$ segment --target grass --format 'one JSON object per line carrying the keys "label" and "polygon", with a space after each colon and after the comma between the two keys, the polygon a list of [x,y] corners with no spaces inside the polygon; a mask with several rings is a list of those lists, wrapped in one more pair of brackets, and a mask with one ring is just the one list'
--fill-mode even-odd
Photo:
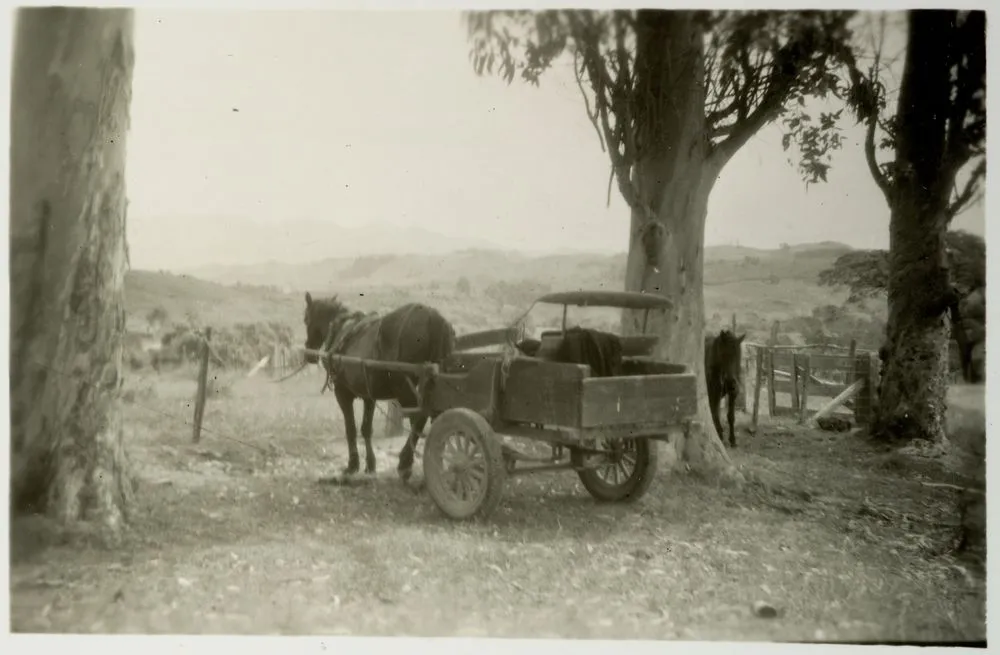
{"label": "grass", "polygon": [[[875,640],[942,641],[985,639],[985,591],[980,572],[946,553],[956,522],[953,490],[921,485],[920,480],[955,481],[953,475],[929,466],[915,472],[853,433],[829,434],[765,422],[756,438],[741,432],[733,457],[751,481],[741,489],[717,489],[678,474],[662,474],[647,498],[632,507],[596,504],[571,472],[512,478],[497,513],[487,521],[457,524],[442,517],[427,495],[404,488],[395,477],[395,458],[403,440],[383,437],[381,414],[376,421],[379,475],[373,484],[343,487],[316,484],[317,478],[338,471],[347,460],[340,418],[331,394],[319,396],[320,377],[308,373],[277,386],[264,379],[220,379],[207,407],[203,443],[191,445],[192,374],[128,381],[135,393],[126,407],[127,436],[140,483],[132,529],[121,548],[109,552],[76,533],[60,533],[38,518],[16,520],[12,529],[11,618],[14,632],[236,633],[764,640]],[[776,608],[777,618],[758,618],[750,607],[760,600]]]}

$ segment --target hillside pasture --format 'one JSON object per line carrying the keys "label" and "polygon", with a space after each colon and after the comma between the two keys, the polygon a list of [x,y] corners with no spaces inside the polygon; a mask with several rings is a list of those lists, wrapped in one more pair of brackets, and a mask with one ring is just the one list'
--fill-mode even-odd
{"label": "hillside pasture", "polygon": [[[956,475],[929,464],[913,469],[896,454],[878,450],[856,433],[827,434],[769,421],[756,437],[745,436],[746,415],[739,415],[741,446],[731,454],[749,480],[743,488],[716,488],[678,474],[662,473],[648,496],[632,507],[593,502],[571,472],[512,478],[497,513],[487,521],[457,524],[442,517],[425,493],[404,488],[394,474],[401,438],[382,437],[383,417],[377,413],[375,431],[379,473],[373,482],[352,486],[319,485],[316,480],[339,470],[347,462],[342,422],[331,394],[319,394],[322,377],[313,367],[286,383],[213,372],[201,444],[190,443],[194,371],[186,368],[159,376],[132,375],[126,382],[125,435],[139,485],[132,527],[120,548],[107,551],[81,531],[61,532],[39,518],[17,519],[12,527],[11,619],[14,632],[293,634],[770,640],[891,640],[948,641],[985,639],[984,587],[975,567],[948,554],[956,524],[954,491],[920,482],[962,482]],[[761,618],[765,612],[758,603],[774,608],[775,618]]]}

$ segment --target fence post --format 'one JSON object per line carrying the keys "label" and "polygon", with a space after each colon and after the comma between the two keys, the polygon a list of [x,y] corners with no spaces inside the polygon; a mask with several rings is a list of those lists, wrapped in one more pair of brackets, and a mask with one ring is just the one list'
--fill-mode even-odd
{"label": "fence post", "polygon": [[809,353],[806,353],[802,378],[802,391],[799,397],[799,423],[804,423],[808,410],[809,387],[811,376],[811,357]]}
{"label": "fence post", "polygon": [[772,325],[770,335],[768,341],[767,360],[768,376],[768,399],[769,417],[773,419],[776,413],[776,400],[774,366],[774,350],[773,346],[777,345],[779,328],[779,322],[775,321]]}
{"label": "fence post", "polygon": [[202,340],[200,362],[197,384],[197,389],[195,403],[193,427],[193,442],[197,444],[200,440],[207,392],[207,377],[210,353],[211,327],[207,327]]}
{"label": "fence post", "polygon": [[756,346],[756,359],[755,388],[752,419],[752,426],[754,434],[757,428],[758,422],[760,398],[760,394],[763,377],[764,349]]}
{"label": "fence post", "polygon": [[770,347],[767,350],[768,387],[769,417],[773,419],[776,413],[776,399],[775,382],[774,359],[774,349]]}
{"label": "fence post", "polygon": [[[745,385],[740,385],[738,391],[736,402],[743,412],[747,412],[747,400],[745,390]],[[737,324],[736,315],[734,311],[731,318],[731,332],[735,337],[737,330]],[[741,377],[745,379],[744,371],[742,370],[747,361],[743,354],[742,347],[741,345],[740,367],[741,365]]]}
{"label": "fence post", "polygon": [[799,379],[799,353],[792,351],[791,378],[791,408],[794,415],[800,408]]}

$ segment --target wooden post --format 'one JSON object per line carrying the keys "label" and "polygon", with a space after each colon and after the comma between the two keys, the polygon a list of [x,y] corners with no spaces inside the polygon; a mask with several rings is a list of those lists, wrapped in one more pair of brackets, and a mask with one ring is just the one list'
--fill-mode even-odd
{"label": "wooden post", "polygon": [[857,394],[864,384],[864,379],[859,379],[850,385],[818,411],[809,421],[810,424],[817,424],[820,419],[825,417],[832,413],[835,409]]}
{"label": "wooden post", "polygon": [[193,442],[197,443],[200,441],[203,417],[206,400],[208,367],[209,362],[210,350],[211,327],[207,327],[202,341],[201,357],[197,383],[197,389],[195,401],[194,419],[193,426]]}
{"label": "wooden post", "polygon": [[811,377],[811,358],[809,353],[806,353],[804,359],[804,369],[802,377],[802,390],[799,399],[800,404],[799,411],[799,423],[803,423],[808,413],[809,386]]}
{"label": "wooden post", "polygon": [[754,398],[752,418],[752,424],[753,432],[756,432],[758,421],[760,398],[761,385],[763,380],[763,366],[764,350],[757,346],[756,352]]}
{"label": "wooden post", "polygon": [[[747,400],[745,390],[745,385],[741,384],[738,390],[736,402],[743,412],[747,412]],[[731,331],[734,336],[736,335],[737,327],[736,314],[733,312],[731,319]],[[743,356],[742,348],[741,351],[740,358],[741,374],[741,378],[745,379],[744,365],[746,361]]]}
{"label": "wooden post", "polygon": [[772,325],[768,341],[767,365],[768,369],[768,390],[769,412],[769,417],[774,418],[776,411],[776,397],[774,387],[774,368],[773,357],[774,353],[773,346],[776,346],[778,341],[779,322],[775,321]]}
{"label": "wooden post", "polygon": [[854,380],[854,375],[856,366],[855,362],[857,341],[852,338],[849,348],[849,366],[848,373],[845,384],[850,385]]}
{"label": "wooden post", "polygon": [[775,386],[774,363],[774,349],[769,347],[767,350],[768,387],[769,417],[774,418],[776,413],[776,399]]}
{"label": "wooden post", "polygon": [[791,407],[793,414],[800,409],[799,384],[800,377],[798,373],[799,369],[799,353],[792,352],[791,377]]}

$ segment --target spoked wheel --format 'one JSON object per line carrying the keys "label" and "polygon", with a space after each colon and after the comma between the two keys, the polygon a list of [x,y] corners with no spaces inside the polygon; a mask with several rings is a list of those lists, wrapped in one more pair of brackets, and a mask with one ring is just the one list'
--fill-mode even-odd
{"label": "spoked wheel", "polygon": [[441,511],[450,518],[457,520],[469,519],[475,516],[486,517],[495,510],[502,496],[506,472],[506,467],[500,444],[490,426],[482,416],[465,408],[449,409],[436,418],[429,431],[424,450],[424,477],[428,492]]}
{"label": "spoked wheel", "polygon": [[639,499],[647,492],[655,476],[657,465],[657,444],[649,439],[604,439],[597,447],[608,452],[605,456],[591,456],[598,461],[588,468],[577,472],[583,485],[593,497],[600,501],[613,502],[631,502]]}

